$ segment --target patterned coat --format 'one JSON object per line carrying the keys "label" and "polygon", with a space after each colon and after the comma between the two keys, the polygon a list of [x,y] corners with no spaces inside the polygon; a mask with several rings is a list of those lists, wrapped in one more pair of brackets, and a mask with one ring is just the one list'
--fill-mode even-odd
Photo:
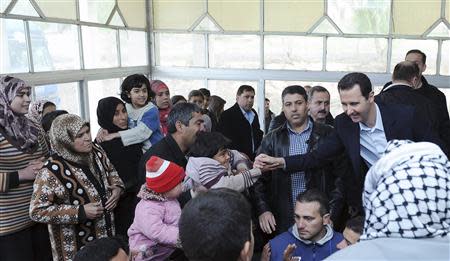
{"label": "patterned coat", "polygon": [[95,168],[99,174],[93,175],[89,168],[66,160],[57,155],[51,156],[37,175],[34,184],[30,208],[31,219],[35,221],[48,224],[54,260],[72,260],[79,249],[87,243],[95,239],[114,235],[113,213],[105,211],[101,218],[93,220],[87,219],[82,205],[90,203],[101,202],[104,208],[107,199],[111,194],[107,186],[118,186],[123,188],[123,183],[113,166],[109,161],[105,153],[101,148],[94,144],[93,149]]}

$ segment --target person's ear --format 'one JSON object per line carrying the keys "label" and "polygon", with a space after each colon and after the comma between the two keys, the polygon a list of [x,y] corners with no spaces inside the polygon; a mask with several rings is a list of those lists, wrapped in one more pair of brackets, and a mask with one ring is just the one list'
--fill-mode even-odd
{"label": "person's ear", "polygon": [[331,217],[329,213],[326,214],[322,217],[323,221],[324,226],[325,225],[330,224],[330,225],[332,224],[331,219]]}
{"label": "person's ear", "polygon": [[181,121],[176,121],[175,125],[177,132],[182,132],[183,128],[183,125]]}
{"label": "person's ear", "polygon": [[369,98],[368,96],[369,102],[372,102],[370,103],[374,102],[374,91],[371,91],[369,94]]}
{"label": "person's ear", "polygon": [[251,256],[250,252],[251,250],[251,243],[250,241],[246,241],[243,248],[240,253],[239,260],[242,261],[250,261]]}
{"label": "person's ear", "polygon": [[426,70],[427,66],[425,63],[423,66],[423,69],[421,73],[422,73]]}

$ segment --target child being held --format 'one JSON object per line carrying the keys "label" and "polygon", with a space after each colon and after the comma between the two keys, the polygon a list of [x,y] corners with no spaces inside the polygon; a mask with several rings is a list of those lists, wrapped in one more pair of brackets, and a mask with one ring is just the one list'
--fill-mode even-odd
{"label": "child being held", "polygon": [[262,173],[259,169],[251,169],[251,162],[245,155],[235,150],[229,150],[228,147],[231,141],[218,132],[201,132],[197,135],[195,143],[191,146],[190,150],[188,163],[186,167],[186,177],[184,183],[184,190],[191,189],[197,191],[208,190],[212,188],[229,188],[241,192],[253,185]]}
{"label": "child being held", "polygon": [[171,254],[179,245],[179,235],[178,224],[181,213],[181,209],[177,198],[182,192],[182,182],[185,176],[183,168],[174,163],[155,156],[153,156],[146,162],[146,184],[143,185],[138,195],[141,199],[136,208],[134,220],[128,231],[130,250],[139,253],[134,260],[167,260]]}

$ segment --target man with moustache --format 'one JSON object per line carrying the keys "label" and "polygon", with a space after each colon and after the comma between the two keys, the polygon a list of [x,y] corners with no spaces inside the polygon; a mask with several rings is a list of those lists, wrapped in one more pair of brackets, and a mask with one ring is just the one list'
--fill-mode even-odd
{"label": "man with moustache", "polygon": [[[330,200],[333,224],[342,223],[339,219],[342,208],[343,201],[340,196],[342,193],[337,192],[335,183],[339,176],[343,175],[350,167],[342,157],[336,157],[329,161],[325,161],[320,167],[301,171],[288,172],[280,169],[260,177],[251,190],[253,204],[259,218],[259,223],[262,231],[267,234],[276,235],[286,231],[294,222],[294,208],[297,195],[313,188],[320,189]],[[308,97],[303,87],[296,85],[285,87],[282,93],[282,108],[287,120],[283,125],[266,135],[263,140],[258,152],[277,157],[295,155],[315,150],[333,130],[331,126],[315,122],[308,115]]]}
{"label": "man with moustache", "polygon": [[334,122],[334,119],[330,112],[330,94],[327,89],[321,86],[313,86],[308,93],[308,99],[309,114],[315,122],[326,124],[333,126]]}
{"label": "man with moustache", "polygon": [[255,160],[255,167],[261,168],[263,171],[281,168],[288,172],[299,171],[321,166],[326,159],[341,154],[346,153],[351,162],[353,171],[343,177],[343,182],[348,196],[346,197],[351,217],[363,214],[361,196],[366,172],[381,156],[386,148],[387,142],[393,139],[408,139],[414,141],[428,141],[439,145],[444,148],[441,141],[431,130],[431,125],[428,119],[422,119],[417,116],[414,106],[378,104],[374,102],[374,94],[370,80],[365,74],[356,72],[345,75],[339,82],[338,87],[339,93],[344,112],[335,118],[335,128],[332,134],[328,136],[326,141],[315,150],[305,154],[299,155],[275,158],[261,153]]}

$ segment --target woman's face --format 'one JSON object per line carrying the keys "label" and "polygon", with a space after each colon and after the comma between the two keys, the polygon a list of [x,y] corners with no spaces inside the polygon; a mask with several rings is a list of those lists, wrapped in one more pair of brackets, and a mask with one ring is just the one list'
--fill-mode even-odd
{"label": "woman's face", "polygon": [[162,88],[156,92],[155,99],[156,106],[160,109],[165,109],[169,107],[171,102],[170,99],[170,93],[168,88]]}
{"label": "woman's face", "polygon": [[147,103],[148,97],[148,93],[147,86],[144,84],[143,84],[139,87],[133,87],[129,93],[129,97],[134,108],[141,108],[145,106]]}
{"label": "woman's face", "polygon": [[31,102],[30,96],[31,94],[31,89],[29,88],[25,88],[21,90],[20,90],[14,98],[11,103],[10,106],[13,112],[20,115],[23,115],[28,113],[28,109]]}
{"label": "woman's face", "polygon": [[213,159],[219,162],[219,163],[227,168],[228,168],[229,164],[230,157],[230,153],[228,149],[220,149],[213,157]]}
{"label": "woman's face", "polygon": [[128,127],[128,117],[126,109],[124,105],[120,103],[120,104],[117,105],[113,118],[113,124],[122,129],[127,129]]}
{"label": "woman's face", "polygon": [[76,152],[83,153],[87,153],[91,152],[92,148],[92,142],[91,138],[90,129],[88,126],[83,126],[80,130],[76,135],[74,140],[74,144],[73,148]]}

